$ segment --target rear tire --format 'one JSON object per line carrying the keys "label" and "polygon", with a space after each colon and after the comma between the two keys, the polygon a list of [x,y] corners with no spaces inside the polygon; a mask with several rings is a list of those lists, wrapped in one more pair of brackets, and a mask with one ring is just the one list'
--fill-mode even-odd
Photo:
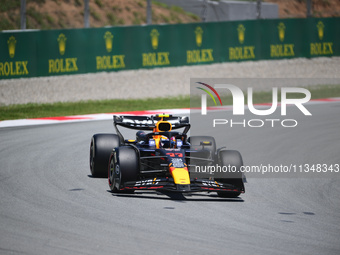
{"label": "rear tire", "polygon": [[[122,146],[115,149],[110,156],[110,160],[108,176],[108,180],[111,191],[116,192],[123,192],[119,190],[124,186],[124,182],[136,181],[138,180],[139,170],[139,158],[138,154],[135,149],[130,146]],[[133,190],[124,190],[123,193],[133,193]]]}
{"label": "rear tire", "polygon": [[[219,152],[219,163],[221,167],[225,166],[229,169],[234,169],[237,171],[235,172],[224,172],[218,173],[218,176],[214,177],[216,181],[224,183],[233,185],[238,189],[241,191],[244,191],[243,176],[242,172],[241,171],[241,167],[243,166],[243,162],[241,154],[238,151],[234,150],[223,150]],[[242,192],[226,192],[220,191],[222,192],[217,192],[218,196],[226,198],[234,198],[238,197],[241,193]]]}
{"label": "rear tire", "polygon": [[96,134],[91,138],[90,153],[90,168],[92,176],[95,177],[107,178],[109,161],[110,156],[112,151],[115,147],[119,147],[120,143],[119,135],[114,134]]}

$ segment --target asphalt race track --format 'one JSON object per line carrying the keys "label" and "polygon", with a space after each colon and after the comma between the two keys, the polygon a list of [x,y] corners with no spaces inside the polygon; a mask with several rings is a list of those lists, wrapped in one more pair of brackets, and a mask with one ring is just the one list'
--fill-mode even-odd
{"label": "asphalt race track", "polygon": [[[340,173],[330,178],[248,178],[246,193],[237,199],[222,199],[213,194],[202,193],[185,196],[147,192],[139,192],[134,195],[118,195],[110,193],[106,179],[91,178],[89,167],[89,148],[91,136],[95,133],[113,132],[112,121],[94,121],[77,123],[9,128],[0,128],[0,254],[166,254],[268,254],[272,255],[279,254],[340,254]],[[238,150],[242,153],[245,165],[268,163],[275,165],[297,163],[317,163],[340,164],[340,102],[307,106],[314,116],[304,117],[301,112],[292,110],[290,117],[299,120],[297,128],[228,128],[216,134],[218,145]],[[203,122],[198,129],[204,133],[210,128]],[[134,136],[135,131],[125,133]]]}

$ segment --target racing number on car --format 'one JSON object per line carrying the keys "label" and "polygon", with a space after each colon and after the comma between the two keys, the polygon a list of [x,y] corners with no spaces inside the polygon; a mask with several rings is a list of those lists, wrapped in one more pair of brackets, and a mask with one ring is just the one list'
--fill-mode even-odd
{"label": "racing number on car", "polygon": [[183,154],[181,153],[167,153],[165,154],[171,157],[183,157]]}

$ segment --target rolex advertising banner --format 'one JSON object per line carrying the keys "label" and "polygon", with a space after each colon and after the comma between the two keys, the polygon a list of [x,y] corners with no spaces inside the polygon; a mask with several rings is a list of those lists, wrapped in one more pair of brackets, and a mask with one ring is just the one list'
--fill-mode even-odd
{"label": "rolex advertising banner", "polygon": [[86,35],[85,31],[79,30],[48,30],[46,31],[42,31],[37,34],[38,39],[37,42],[37,53],[39,61],[37,65],[38,69],[37,72],[39,76],[54,75],[83,73],[87,72],[87,63],[88,61],[86,52],[89,52],[91,38]]}
{"label": "rolex advertising banner", "polygon": [[38,32],[13,32],[9,33],[1,32],[0,35],[0,79],[4,79],[23,77],[35,77],[40,75],[37,72],[37,64],[39,60],[37,56],[37,39]]}
{"label": "rolex advertising banner", "polygon": [[[285,20],[277,20],[272,22],[268,22],[262,21],[260,26],[261,32],[264,36],[262,40],[261,47],[261,58],[266,59],[296,58],[297,57],[309,57],[308,50],[304,50],[302,43],[306,39],[306,35],[304,30],[305,26],[304,22],[296,22],[296,20],[290,19]],[[265,41],[263,40],[265,37]]]}
{"label": "rolex advertising banner", "polygon": [[311,18],[309,19],[281,19],[223,22],[199,23],[168,25],[131,26],[79,29],[48,30],[40,31],[10,31],[0,32],[0,79],[46,76],[58,75],[116,71],[132,69],[205,64],[235,61],[245,61],[267,59],[281,59],[303,57],[307,58],[323,56],[340,56],[340,18]]}
{"label": "rolex advertising banner", "polygon": [[327,56],[339,56],[340,46],[340,18],[335,18],[333,19],[325,19],[327,20],[319,19],[310,19],[304,20],[305,37],[308,39],[301,41],[303,49],[301,50],[303,55],[310,57]]}

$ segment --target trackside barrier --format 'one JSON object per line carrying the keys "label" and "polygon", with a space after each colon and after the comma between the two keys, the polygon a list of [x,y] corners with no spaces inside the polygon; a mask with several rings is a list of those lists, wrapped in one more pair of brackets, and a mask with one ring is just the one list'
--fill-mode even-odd
{"label": "trackside barrier", "polygon": [[251,60],[292,58],[303,57],[310,58],[322,56],[340,56],[340,18],[310,18],[308,19],[281,19],[223,22],[196,23],[168,25],[132,26],[80,29],[47,30],[39,31],[10,31],[0,32],[0,79],[4,79],[101,72],[145,68],[191,65]]}

